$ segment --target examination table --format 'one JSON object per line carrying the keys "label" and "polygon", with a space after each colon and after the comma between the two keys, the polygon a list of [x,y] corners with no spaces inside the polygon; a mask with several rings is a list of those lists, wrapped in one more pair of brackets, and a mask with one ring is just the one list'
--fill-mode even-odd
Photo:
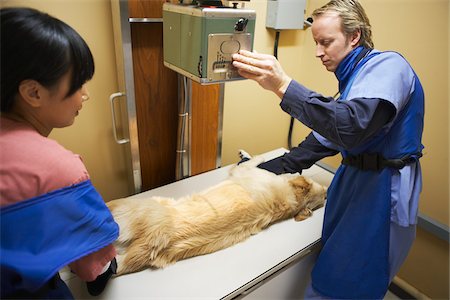
{"label": "examination table", "polygon": [[[87,292],[85,283],[69,272],[61,272],[61,277],[65,280],[76,299],[216,299],[288,299],[301,298],[308,282],[313,264],[320,248],[319,244],[323,219],[324,207],[314,211],[313,216],[298,223],[292,218],[272,225],[261,232],[238,244],[211,254],[181,260],[163,269],[149,269],[136,273],[121,276],[110,280],[104,292],[99,297],[92,297]],[[156,195],[176,198],[203,190],[226,179],[230,165],[132,196],[137,202],[140,198]],[[315,165],[303,171],[304,175],[326,186],[330,184],[334,173]],[[268,160],[284,154],[285,149],[277,149],[262,155]]]}

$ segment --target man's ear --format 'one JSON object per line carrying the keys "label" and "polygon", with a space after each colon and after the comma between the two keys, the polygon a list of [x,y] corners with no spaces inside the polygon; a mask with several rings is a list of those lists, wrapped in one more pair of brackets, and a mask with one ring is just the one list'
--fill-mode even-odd
{"label": "man's ear", "polygon": [[360,41],[361,37],[361,32],[360,30],[356,30],[351,36],[351,46],[354,47],[358,45]]}
{"label": "man's ear", "polygon": [[19,86],[18,91],[21,98],[28,104],[33,107],[40,107],[42,103],[42,99],[41,95],[42,91],[42,85],[40,84],[35,80],[28,79],[23,81],[19,84]]}

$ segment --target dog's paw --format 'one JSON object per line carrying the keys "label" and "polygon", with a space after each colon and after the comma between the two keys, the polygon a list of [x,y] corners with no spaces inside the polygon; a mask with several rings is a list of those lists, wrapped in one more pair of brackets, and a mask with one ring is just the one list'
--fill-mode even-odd
{"label": "dog's paw", "polygon": [[252,157],[251,155],[244,150],[240,149],[239,152],[239,156],[241,160],[246,159],[251,159]]}
{"label": "dog's paw", "polygon": [[306,207],[305,207],[294,217],[295,221],[302,221],[312,216],[313,212],[312,210]]}

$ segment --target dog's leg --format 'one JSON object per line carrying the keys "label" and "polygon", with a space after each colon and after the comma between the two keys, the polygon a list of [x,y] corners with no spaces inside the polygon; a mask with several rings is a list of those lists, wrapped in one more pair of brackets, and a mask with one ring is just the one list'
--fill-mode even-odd
{"label": "dog's leg", "polygon": [[118,267],[117,274],[122,275],[127,273],[134,272],[150,267],[151,266],[162,267],[165,265],[156,265],[154,262],[168,246],[170,242],[170,235],[169,228],[160,230],[164,232],[150,236],[145,236],[142,238],[135,240],[127,249],[125,254],[117,256]]}
{"label": "dog's leg", "polygon": [[244,150],[242,149],[240,149],[239,152],[239,156],[241,160],[249,160],[253,157],[251,155]]}
{"label": "dog's leg", "polygon": [[250,167],[251,168],[256,167],[260,164],[264,162],[265,160],[262,155],[258,155],[251,158],[252,159],[243,162],[237,165],[236,168]]}
{"label": "dog's leg", "polygon": [[297,215],[294,217],[295,221],[302,221],[312,216],[313,213],[312,210],[306,207],[302,209],[301,209]]}
{"label": "dog's leg", "polygon": [[171,216],[174,210],[173,205],[175,201],[171,198],[155,197],[152,197],[142,200],[117,203],[113,208],[112,212],[121,229],[119,238],[115,243],[118,250],[118,275],[137,271],[145,268],[151,266],[151,262],[169,245],[173,231],[173,220]]}

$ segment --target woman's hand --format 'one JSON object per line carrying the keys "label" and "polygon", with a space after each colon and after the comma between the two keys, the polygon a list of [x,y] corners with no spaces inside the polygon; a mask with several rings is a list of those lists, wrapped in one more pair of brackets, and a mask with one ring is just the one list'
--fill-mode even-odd
{"label": "woman's hand", "polygon": [[77,275],[81,280],[89,282],[90,281],[94,281],[103,271],[103,267],[116,257],[116,251],[113,245],[111,244],[97,251],[87,255],[69,264],[71,271]]}
{"label": "woman's hand", "polygon": [[273,55],[261,54],[244,50],[240,50],[238,54],[233,54],[233,66],[237,68],[239,73],[242,77],[254,80],[260,84],[263,88],[273,92],[282,98],[288,86],[292,79],[284,72],[279,62]]}

